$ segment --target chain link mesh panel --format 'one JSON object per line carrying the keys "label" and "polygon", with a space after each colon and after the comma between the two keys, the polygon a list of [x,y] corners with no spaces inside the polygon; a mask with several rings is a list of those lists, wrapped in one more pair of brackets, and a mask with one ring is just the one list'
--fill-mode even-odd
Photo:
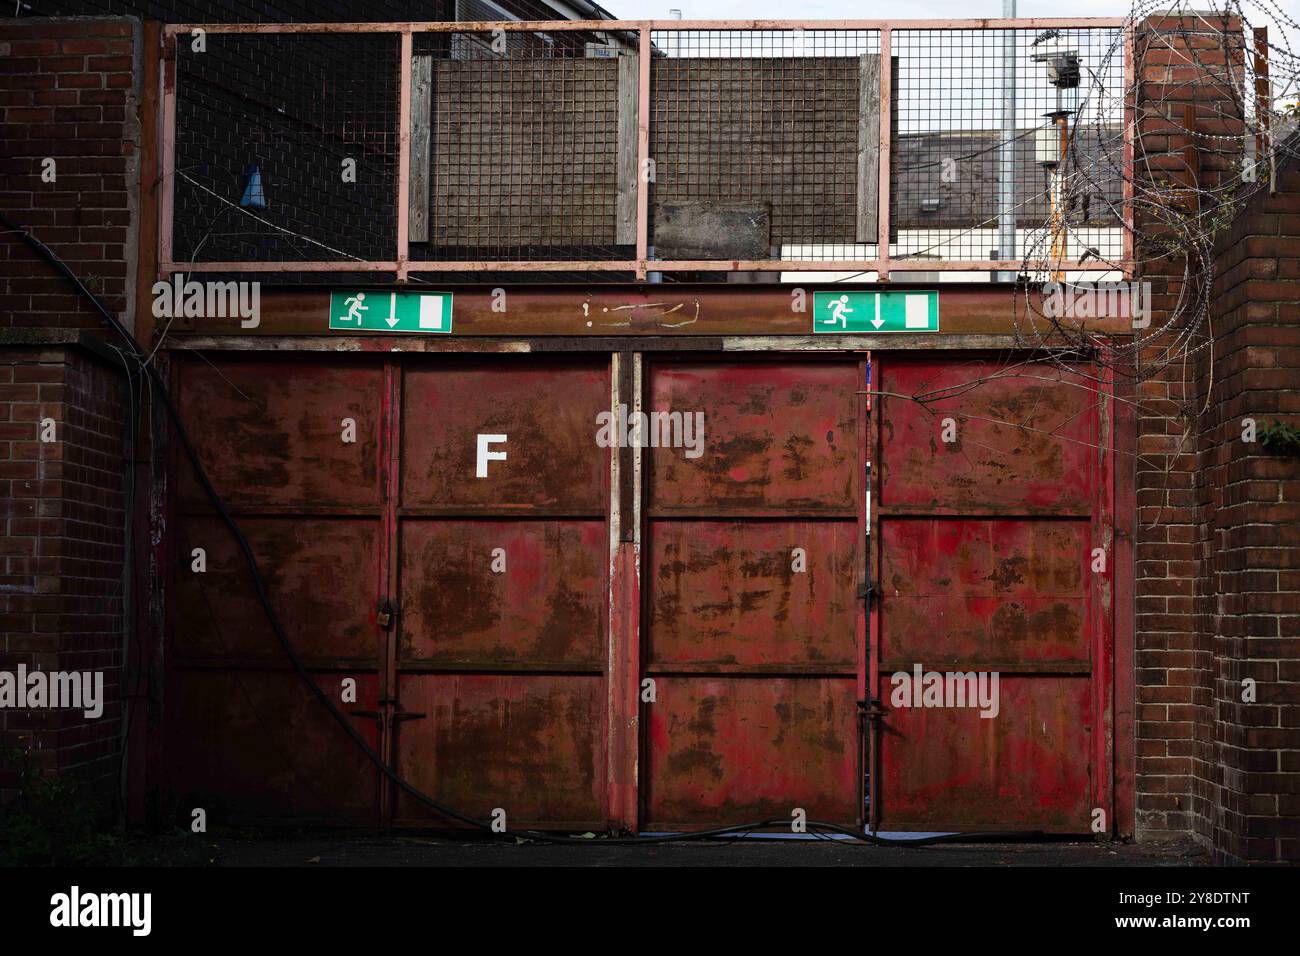
{"label": "chain link mesh panel", "polygon": [[177,75],[174,255],[178,261],[303,261],[392,260],[395,256],[398,120],[398,37],[391,34],[209,34],[200,51],[189,36],[177,37]]}
{"label": "chain link mesh panel", "polygon": [[955,260],[1049,258],[1054,235],[1065,245],[1066,264],[1084,258],[1116,261],[1123,255],[1121,222],[1124,176],[1124,49],[1121,29],[1049,30],[900,30],[892,33],[893,52],[897,59],[896,130],[892,161],[892,205],[895,236],[891,256]]}
{"label": "chain link mesh panel", "polygon": [[[649,164],[639,163],[640,62],[635,32],[468,30],[414,35],[412,140],[428,144],[411,156],[410,256],[413,275],[485,277],[475,263],[514,263],[623,263],[637,257],[637,180],[644,176],[649,193],[648,245],[655,260],[775,259],[795,263],[875,259],[880,225],[880,33],[873,30],[655,30],[650,37]],[[1124,116],[1123,31],[1117,27],[1055,30],[905,29],[891,32],[890,255],[896,260],[1064,259],[1065,266],[1113,264],[1123,255]],[[174,255],[176,261],[391,261],[396,257],[399,37],[361,34],[210,35],[204,53],[179,37]]]}

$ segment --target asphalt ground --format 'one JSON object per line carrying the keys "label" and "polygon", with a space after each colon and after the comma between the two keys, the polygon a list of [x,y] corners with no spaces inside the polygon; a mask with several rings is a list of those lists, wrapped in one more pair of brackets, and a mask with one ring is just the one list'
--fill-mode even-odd
{"label": "asphalt ground", "polygon": [[186,864],[202,866],[267,867],[727,867],[1045,867],[1206,867],[1211,861],[1205,851],[1190,840],[1131,844],[1052,839],[1017,842],[948,843],[914,847],[876,846],[829,840],[775,840],[750,836],[737,840],[639,844],[604,844],[596,838],[575,847],[536,842],[510,843],[409,834],[347,835],[305,833],[292,836],[241,835],[196,837],[189,841]]}

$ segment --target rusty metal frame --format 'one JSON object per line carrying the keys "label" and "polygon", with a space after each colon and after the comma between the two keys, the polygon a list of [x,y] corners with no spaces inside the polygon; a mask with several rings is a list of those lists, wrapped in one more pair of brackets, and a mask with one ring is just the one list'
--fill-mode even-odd
{"label": "rusty metal frame", "polygon": [[1128,22],[1124,26],[1124,59],[1123,74],[1125,78],[1123,172],[1121,225],[1122,229],[1122,253],[1123,273],[1126,279],[1131,279],[1135,273],[1135,171],[1134,158],[1134,144],[1137,133],[1136,105],[1139,88],[1138,80],[1134,73],[1136,58],[1136,29],[1134,23]]}
{"label": "rusty metal frame", "polygon": [[1105,809],[1107,832],[1115,833],[1114,729],[1113,690],[1116,558],[1115,514],[1115,465],[1114,458],[1116,415],[1114,372],[1109,365],[1101,367],[1097,390],[1098,443],[1094,460],[1098,470],[1091,528],[1092,548],[1104,547],[1106,558],[1105,572],[1094,576],[1090,605],[1093,616],[1091,683],[1093,715],[1090,759],[1094,806]]}
{"label": "rusty metal frame", "polygon": [[[609,511],[606,528],[609,537],[607,662],[606,666],[607,714],[605,751],[607,780],[606,816],[612,831],[635,833],[638,828],[639,791],[640,717],[640,497],[641,451],[636,448],[610,448],[609,453]],[[618,416],[620,403],[639,412],[641,404],[641,356],[638,352],[614,351],[609,354],[610,404],[612,413]]]}
{"label": "rusty metal frame", "polygon": [[879,34],[879,135],[878,187],[877,210],[877,263],[875,267],[879,281],[887,281],[891,267],[891,184],[893,168],[892,157],[893,94],[892,87],[893,74],[892,33],[891,26],[883,26]]}
{"label": "rusty metal frame", "polygon": [[411,141],[411,76],[413,37],[411,30],[407,29],[400,33],[399,74],[398,81],[399,97],[398,174],[397,179],[396,240],[397,280],[402,283],[408,280],[409,240],[410,145]]}
{"label": "rusty metal frame", "polygon": [[[1132,83],[1134,25],[1125,18],[1106,18],[1052,18],[876,20],[866,19],[791,20],[597,20],[343,23],[279,23],[166,24],[161,33],[162,80],[161,185],[158,276],[165,278],[176,272],[275,273],[302,272],[361,272],[394,273],[398,282],[408,282],[411,272],[631,272],[643,280],[650,270],[672,272],[782,272],[823,271],[873,273],[886,282],[891,271],[1019,271],[1025,263],[1011,260],[917,260],[891,258],[890,215],[892,108],[892,70],[880,69],[880,148],[877,253],[875,259],[839,260],[649,260],[649,183],[645,177],[649,155],[651,35],[654,31],[670,32],[724,30],[879,30],[882,62],[889,62],[893,30],[970,30],[1123,28],[1126,82]],[[466,261],[433,260],[413,262],[409,259],[410,117],[413,33],[483,33],[497,30],[519,32],[616,32],[636,34],[639,54],[638,77],[636,258],[632,260]],[[178,262],[173,257],[173,232],[176,131],[176,41],[198,30],[212,34],[397,34],[400,38],[399,116],[396,232],[393,260]],[[1123,251],[1121,263],[1072,264],[1072,271],[1107,272],[1119,269],[1127,276],[1133,275],[1132,194],[1134,109],[1127,97],[1125,111]]]}
{"label": "rusty metal frame", "polygon": [[859,509],[857,534],[858,548],[858,580],[862,591],[855,626],[858,650],[857,698],[860,710],[858,715],[859,753],[857,808],[859,824],[874,832],[878,805],[876,795],[878,788],[876,731],[879,722],[871,717],[871,702],[875,700],[879,677],[876,632],[876,597],[873,577],[879,570],[877,543],[879,539],[872,526],[874,511],[867,506],[868,487],[865,470],[876,462],[876,426],[870,389],[875,370],[873,353],[868,351],[859,363],[859,386],[856,480],[859,484],[854,496]]}
{"label": "rusty metal frame", "polygon": [[[376,624],[382,648],[378,706],[380,716],[379,751],[392,767],[397,763],[398,652],[398,636],[401,626],[399,600],[400,532],[397,511],[400,500],[400,483],[403,368],[394,360],[384,362],[380,425],[380,456],[383,479],[383,510],[378,551],[380,564],[376,584]],[[396,813],[396,790],[387,776],[381,774],[378,786],[380,825],[391,825]],[[377,613],[381,601],[386,601],[394,609],[387,628],[379,627]]]}
{"label": "rusty metal frame", "polygon": [[[1269,75],[1269,57],[1268,26],[1254,27],[1253,34],[1254,54],[1253,65],[1255,76],[1255,109],[1258,120],[1256,137],[1255,163],[1259,163],[1262,157],[1271,153],[1271,91]],[[1276,192],[1276,177],[1270,173],[1269,185],[1271,194]]]}
{"label": "rusty metal frame", "polygon": [[197,29],[207,33],[250,34],[262,33],[285,34],[434,32],[481,33],[499,30],[529,32],[610,32],[723,30],[877,30],[888,27],[896,29],[987,29],[1122,28],[1128,20],[1120,17],[1045,17],[1041,18],[975,18],[886,20],[872,19],[766,20],[758,19],[668,20],[549,20],[527,21],[401,21],[366,23],[242,23],[168,24],[163,29],[167,36],[187,34]]}
{"label": "rusty metal frame", "polygon": [[160,105],[160,154],[157,158],[160,174],[158,206],[158,271],[160,276],[167,276],[176,270],[172,268],[175,170],[176,148],[176,51],[175,38],[164,28],[160,36],[160,56],[161,62],[159,99]]}
{"label": "rusty metal frame", "polygon": [[1121,359],[1117,372],[1112,365],[1109,393],[1112,403],[1112,441],[1108,450],[1113,478],[1111,492],[1114,549],[1111,557],[1112,607],[1112,673],[1107,677],[1111,684],[1112,750],[1112,831],[1121,838],[1132,838],[1136,828],[1135,772],[1136,768],[1136,675],[1134,671],[1136,578],[1134,571],[1135,543],[1137,433],[1134,379],[1132,375],[1132,356],[1112,340],[1111,355]]}
{"label": "rusty metal frame", "polygon": [[[883,765],[880,748],[882,727],[879,717],[867,721],[868,736],[867,747],[871,790],[867,826],[873,832],[878,831],[881,802],[880,795],[881,769]],[[881,664],[879,594],[875,592],[867,619],[867,675],[867,702],[878,700],[881,678]],[[868,410],[867,452],[873,463],[873,472],[877,471],[883,456],[883,439],[881,434],[878,402],[873,402],[868,386],[867,402]],[[873,476],[873,506],[869,521],[872,526],[867,543],[872,550],[870,561],[877,577],[883,565],[883,547],[880,523],[879,495],[874,493],[877,483]],[[874,350],[869,352],[870,382],[880,383],[882,379],[879,357],[881,352]]]}
{"label": "rusty metal frame", "polygon": [[[982,337],[990,348],[1014,345],[1015,326],[1006,287],[984,282],[944,282],[942,335],[921,337],[874,333],[828,335],[814,334],[811,312],[792,311],[792,294],[801,290],[805,298],[843,286],[818,281],[748,284],[741,295],[732,283],[598,283],[539,283],[511,289],[509,313],[494,309],[493,284],[456,284],[456,334],[451,336],[400,336],[325,330],[330,294],[327,285],[262,286],[260,325],[246,331],[232,318],[179,317],[171,326],[168,338],[199,337],[223,340],[228,348],[363,351],[507,351],[573,348],[557,339],[587,340],[593,350],[608,347],[610,340],[640,341],[632,351],[683,348],[688,341],[724,335],[746,349],[763,340],[771,347],[830,350],[880,348],[897,350],[983,347],[971,343]],[[1082,331],[1128,339],[1133,333],[1128,319],[1105,318],[1087,321]],[[1041,307],[1041,293],[1028,292],[1029,307]]]}
{"label": "rusty metal frame", "polygon": [[647,275],[649,216],[650,113],[651,107],[650,87],[651,83],[651,33],[647,28],[638,32],[638,96],[636,194],[637,207],[636,218],[636,275],[638,279],[645,279]]}

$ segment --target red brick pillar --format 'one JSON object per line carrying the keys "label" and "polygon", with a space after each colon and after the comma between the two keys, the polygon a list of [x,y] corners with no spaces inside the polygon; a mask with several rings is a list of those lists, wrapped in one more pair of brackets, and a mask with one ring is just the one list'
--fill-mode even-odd
{"label": "red brick pillar", "polygon": [[[103,320],[61,276],[17,236],[0,229],[0,670],[15,671],[20,664],[48,671],[102,671],[105,697],[102,716],[87,719],[80,710],[0,710],[0,743],[28,749],[37,768],[74,772],[97,793],[117,793],[123,708],[125,445],[130,413],[125,371],[113,353],[102,354],[77,344],[86,333],[109,335]],[[0,212],[46,244],[129,325],[135,279],[138,179],[139,22],[123,18],[16,19],[0,24]],[[12,795],[17,768],[0,765],[0,799]]]}
{"label": "red brick pillar", "polygon": [[[1150,339],[1137,358],[1145,379],[1138,385],[1136,486],[1138,511],[1135,528],[1136,798],[1138,835],[1190,830],[1208,842],[1213,811],[1206,787],[1216,776],[1212,730],[1213,649],[1201,623],[1207,611],[1202,562],[1207,542],[1197,482],[1201,392],[1195,374],[1196,359],[1204,354],[1210,330],[1202,324],[1179,348],[1190,357],[1169,362],[1167,351],[1179,332],[1196,322],[1191,315],[1173,318],[1183,294],[1205,299],[1195,280],[1206,273],[1202,264],[1187,261],[1183,228],[1195,222],[1200,187],[1213,187],[1237,159],[1243,128],[1229,85],[1230,76],[1239,72],[1244,48],[1238,22],[1213,22],[1194,17],[1153,17],[1136,26],[1135,69],[1138,84],[1135,153],[1137,162],[1136,253],[1142,265],[1139,278],[1152,283],[1152,326],[1138,333]],[[1186,270],[1191,269],[1191,288],[1184,288]],[[1188,136],[1189,125],[1204,137]]]}

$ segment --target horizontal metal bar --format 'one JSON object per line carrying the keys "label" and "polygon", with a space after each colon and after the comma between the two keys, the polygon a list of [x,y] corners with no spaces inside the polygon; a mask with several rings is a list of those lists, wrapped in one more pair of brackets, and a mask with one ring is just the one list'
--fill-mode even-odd
{"label": "horizontal metal bar", "polygon": [[264,262],[250,261],[228,262],[162,262],[159,267],[161,274],[202,272],[372,272],[397,271],[398,265],[396,261],[285,261],[278,260]]}
{"label": "horizontal metal bar", "polygon": [[[232,517],[252,520],[285,518],[310,520],[320,518],[366,521],[373,521],[383,516],[383,507],[367,507],[291,504],[287,505],[263,505],[255,507],[232,505],[226,509]],[[178,518],[214,518],[218,516],[216,512],[199,503],[182,502],[177,505]],[[215,348],[227,348],[223,343]]]}
{"label": "horizontal metal bar", "polygon": [[[375,353],[386,350],[406,355],[472,352],[495,353],[554,353],[547,346],[565,346],[567,350],[599,352],[624,350],[634,345],[637,350],[648,352],[714,351],[776,353],[785,352],[830,353],[833,359],[858,351],[964,350],[1005,352],[1016,347],[1012,334],[978,334],[946,333],[942,335],[731,335],[689,339],[648,337],[611,344],[606,337],[522,340],[489,338],[431,337],[425,339],[341,336],[335,337],[318,334],[283,336],[189,336],[172,333],[163,345],[164,350],[181,351],[284,352]],[[933,518],[935,513],[885,513],[896,518]],[[848,520],[848,514],[823,516],[828,520]],[[692,517],[687,515],[664,516],[669,520]],[[953,515],[966,513],[954,508]],[[208,518],[212,513],[195,512]]]}
{"label": "horizontal metal bar", "polygon": [[613,271],[636,271],[638,264],[636,260],[570,260],[548,261],[522,261],[504,260],[472,262],[450,260],[414,261],[409,262],[410,271],[415,273],[452,271],[471,272],[554,271],[573,271],[590,272]]}
{"label": "horizontal metal bar", "polygon": [[[439,260],[435,261],[408,261],[406,265],[409,272],[526,272],[559,271],[569,272],[636,271],[636,260],[489,261]],[[159,269],[164,274],[179,272],[369,272],[398,271],[397,261],[276,261],[262,262],[163,262]]]}
{"label": "horizontal metal bar", "polygon": [[467,660],[441,660],[399,659],[397,663],[399,674],[452,675],[469,673],[486,675],[507,674],[523,676],[529,674],[599,678],[604,674],[603,661],[542,661],[489,659]]}
{"label": "horizontal metal bar", "polygon": [[[753,271],[772,272],[790,271],[861,272],[879,271],[880,260],[648,260],[645,266],[651,271],[663,272],[682,271],[723,272]],[[410,273],[441,272],[635,272],[639,264],[634,260],[476,261],[438,260],[434,261],[411,261],[407,263]],[[261,272],[397,272],[398,264],[394,261],[344,261],[306,262],[277,260],[264,262],[165,262],[160,267],[161,273]],[[1048,260],[925,260],[889,259],[889,272],[1021,271],[1025,268],[1091,272],[1123,271],[1133,268],[1131,262],[1058,264]]]}
{"label": "horizontal metal bar", "polygon": [[604,510],[592,509],[550,508],[532,505],[489,504],[477,506],[401,506],[396,511],[398,518],[417,520],[429,519],[442,520],[474,520],[512,521],[538,519],[601,522],[607,517]]}
{"label": "horizontal metal bar", "polygon": [[1125,25],[1125,18],[1111,17],[1079,18],[1004,18],[883,20],[861,19],[785,20],[584,20],[419,22],[405,21],[369,23],[270,23],[172,24],[164,27],[164,36],[188,35],[198,28],[209,34],[233,34],[414,33],[480,33],[501,30],[509,32],[628,32],[646,29],[665,32],[733,30],[737,31],[790,30],[879,30],[886,27],[896,30],[923,30],[1119,28]]}
{"label": "horizontal metal bar", "polygon": [[856,512],[844,509],[824,509],[820,510],[794,507],[740,508],[727,512],[720,512],[716,506],[697,507],[693,506],[652,506],[644,509],[644,515],[648,520],[674,522],[692,521],[699,522],[763,521],[775,520],[802,521],[848,522],[856,520]]}
{"label": "horizontal metal bar", "polygon": [[928,657],[922,661],[911,659],[894,659],[881,661],[882,679],[885,671],[910,673],[917,663],[921,663],[926,670],[979,671],[995,671],[1003,675],[1024,675],[1047,674],[1059,676],[1088,676],[1092,671],[1087,661],[1026,661],[1022,659],[989,660],[985,661],[956,660]]}
{"label": "horizontal metal bar", "polygon": [[[296,673],[292,663],[271,658],[231,657],[188,657],[173,653],[170,664],[173,668],[189,670],[231,670]],[[381,662],[373,658],[317,658],[304,655],[303,662],[308,671],[341,671],[362,674],[377,674],[382,666]]]}
{"label": "horizontal metal bar", "polygon": [[985,351],[996,350],[1005,355],[1017,347],[1015,333],[1009,333],[969,334],[955,333],[933,334],[885,334],[867,335],[823,334],[799,337],[793,336],[726,336],[723,341],[723,351],[730,352],[861,352],[963,350]]}
{"label": "horizontal metal bar", "polygon": [[[925,521],[940,518],[956,518],[966,521],[1012,519],[1026,521],[1045,520],[1049,521],[1090,520],[1091,512],[1079,510],[1071,511],[1056,505],[1035,510],[1019,508],[998,511],[974,506],[921,509],[911,506],[905,508],[881,505],[876,507],[880,519]],[[886,401],[892,396],[883,396]],[[961,412],[956,412],[957,417],[961,417]],[[912,399],[900,399],[907,402]]]}
{"label": "horizontal metal bar", "polygon": [[377,354],[383,351],[410,354],[475,351],[489,353],[530,353],[533,345],[531,341],[441,336],[395,338],[379,336],[336,336],[317,333],[283,336],[204,335],[189,336],[172,332],[161,346],[165,351],[211,351],[216,350],[270,352],[304,352],[357,353],[362,355]]}
{"label": "horizontal metal bar", "polygon": [[858,674],[852,662],[839,666],[822,663],[787,663],[764,665],[723,663],[710,661],[698,663],[676,662],[652,662],[646,664],[643,674],[657,676],[704,676],[721,678],[758,677],[825,678],[843,680],[854,680]]}
{"label": "horizontal metal bar", "polygon": [[[882,264],[880,260],[652,260],[647,264],[652,271],[828,271],[834,272],[853,271],[877,271]],[[1124,264],[1058,264],[1049,260],[1027,262],[1019,260],[924,260],[890,258],[888,262],[888,271],[1019,271],[1027,266],[1068,271],[1120,271]]]}

